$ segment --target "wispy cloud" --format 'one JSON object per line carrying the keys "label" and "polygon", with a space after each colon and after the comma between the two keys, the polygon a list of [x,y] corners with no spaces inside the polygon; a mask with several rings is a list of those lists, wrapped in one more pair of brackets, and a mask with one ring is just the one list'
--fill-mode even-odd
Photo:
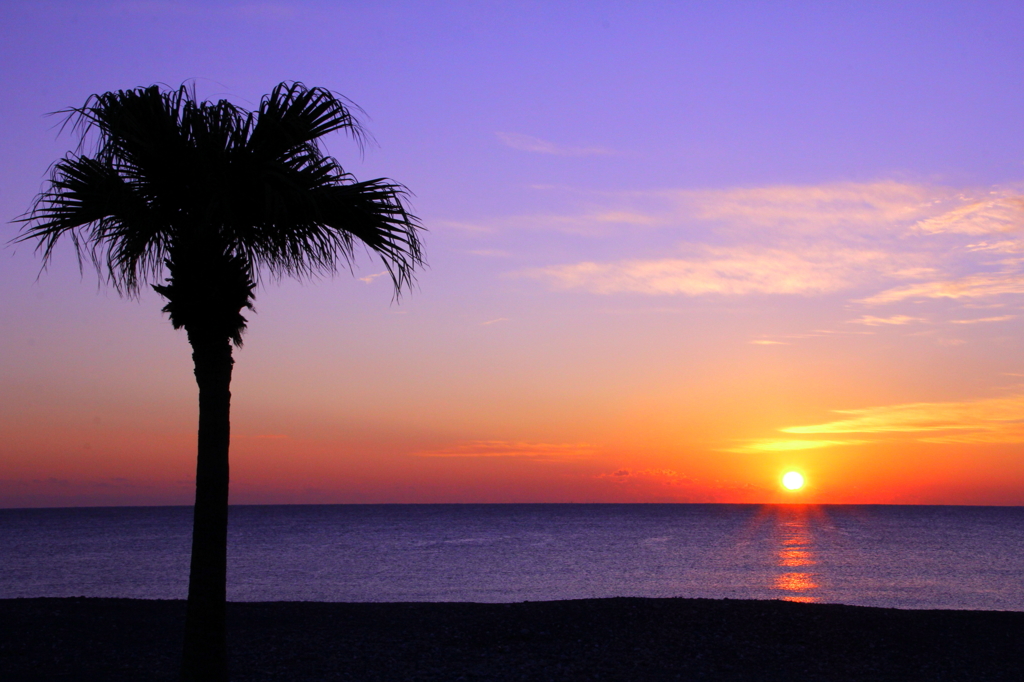
{"label": "wispy cloud", "polygon": [[1024,273],[1009,272],[979,274],[953,279],[924,282],[889,289],[860,300],[863,304],[872,305],[888,304],[911,299],[963,299],[984,298],[1009,294],[1024,294]]}
{"label": "wispy cloud", "polygon": [[486,326],[502,322],[508,321],[510,318],[500,317],[486,321],[481,323],[481,326]]}
{"label": "wispy cloud", "polygon": [[556,460],[575,459],[590,456],[596,452],[595,448],[586,443],[539,443],[493,440],[476,440],[446,448],[416,453],[418,456],[440,458],[519,458],[545,460]]}
{"label": "wispy cloud", "polygon": [[837,183],[812,186],[775,186],[718,190],[681,190],[667,193],[680,209],[698,219],[718,222],[729,228],[784,231],[790,234],[822,234],[841,229],[857,232],[879,232],[894,224],[912,224],[937,211],[939,206],[955,201],[955,190],[888,181],[865,183]]}
{"label": "wispy cloud", "polygon": [[[655,468],[637,469],[621,468],[612,472],[598,474],[593,477],[617,488],[622,493],[631,492],[638,495],[635,499],[647,501],[720,501],[740,499],[752,501],[763,499],[768,490],[764,487],[751,484],[711,479],[699,479],[673,469]],[[648,542],[659,540],[652,537]]]}
{"label": "wispy cloud", "polygon": [[[974,300],[1024,292],[1024,247],[1024,197],[1016,190],[972,192],[954,188],[891,182],[705,190],[664,190],[591,195],[580,212],[508,218],[500,229],[512,227],[553,230],[595,236],[613,236],[619,231],[639,227],[687,237],[658,257],[636,257],[611,260],[594,259],[534,268],[518,273],[548,281],[553,287],[602,294],[628,292],[651,295],[818,295],[851,290],[861,304],[875,306],[922,299]],[[910,315],[864,316],[860,324],[903,324],[921,320]],[[983,235],[998,235],[994,240],[978,240]]]}
{"label": "wispy cloud", "polygon": [[1010,314],[1012,315],[1006,315],[993,317],[969,319],[957,320],[951,320],[950,322],[954,324],[967,324],[988,323],[1008,321],[1016,318],[1018,316]]}
{"label": "wispy cloud", "polygon": [[849,320],[848,323],[859,324],[870,326],[895,325],[904,325],[919,322],[926,322],[924,318],[901,315],[895,315],[885,318],[868,315],[864,315],[861,317],[853,320]]}
{"label": "wispy cloud", "polygon": [[642,481],[659,483],[669,485],[681,485],[694,483],[695,479],[684,475],[675,470],[669,469],[629,469],[623,468],[610,473],[597,474],[597,478],[609,479],[617,483],[626,483]]}
{"label": "wispy cloud", "polygon": [[759,439],[738,446],[722,449],[727,452],[750,453],[781,452],[806,450],[848,445],[862,444],[869,441],[848,439],[840,440],[809,440],[777,439]]}
{"label": "wispy cloud", "polygon": [[1006,196],[993,191],[988,198],[953,208],[937,216],[920,221],[913,226],[922,232],[933,233],[954,233],[972,235],[979,235],[1019,230],[1024,222],[1024,197],[1016,196]]}
{"label": "wispy cloud", "polygon": [[376,279],[380,277],[384,276],[388,274],[387,270],[369,275],[368,276],[359,278],[359,280],[368,284],[372,283]]}
{"label": "wispy cloud", "polygon": [[575,288],[602,294],[629,292],[660,295],[749,294],[797,294],[810,295],[834,292],[875,277],[884,272],[899,273],[900,257],[880,250],[836,247],[831,248],[809,247],[800,252],[781,248],[737,247],[719,247],[695,245],[686,247],[693,254],[686,257],[651,260],[632,260],[608,263],[586,262],[532,269],[523,274],[548,280],[558,288]]}
{"label": "wispy cloud", "polygon": [[948,443],[1013,443],[1024,442],[1024,394],[1007,397],[957,402],[913,403],[834,411],[847,418],[820,424],[788,427],[779,430],[793,434],[844,434],[848,433],[869,434],[896,433],[934,434],[919,439],[927,442]]}
{"label": "wispy cloud", "polygon": [[612,154],[611,150],[601,147],[576,147],[560,145],[543,139],[519,133],[499,132],[495,135],[505,145],[517,150],[543,154],[562,156],[587,156]]}

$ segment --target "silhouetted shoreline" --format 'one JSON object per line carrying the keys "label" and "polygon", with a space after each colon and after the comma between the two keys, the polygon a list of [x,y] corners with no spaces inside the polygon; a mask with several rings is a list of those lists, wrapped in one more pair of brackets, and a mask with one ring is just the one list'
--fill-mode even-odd
{"label": "silhouetted shoreline", "polygon": [[[377,681],[534,680],[1022,680],[1024,671],[1024,612],[922,611],[768,601],[618,598],[506,604],[448,603],[344,603],[280,602],[228,604],[232,681]],[[180,656],[184,601],[78,598],[0,599],[0,675],[6,682],[176,680]]]}

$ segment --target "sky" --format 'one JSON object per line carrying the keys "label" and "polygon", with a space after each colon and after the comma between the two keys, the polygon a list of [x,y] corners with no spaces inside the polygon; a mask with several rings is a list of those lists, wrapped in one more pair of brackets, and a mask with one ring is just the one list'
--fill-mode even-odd
{"label": "sky", "polygon": [[[232,502],[237,504],[467,502],[776,502],[1023,505],[1024,485],[1024,6],[1020,2],[67,2],[0,3],[0,269],[0,507],[191,504],[194,482],[197,397],[187,340],[168,323],[155,292],[123,300],[64,246],[44,273],[30,244],[8,245],[53,163],[77,144],[48,113],[83,104],[91,93],[193,81],[200,96],[254,108],[273,86],[288,79],[328,88],[356,102],[375,141],[363,151],[340,134],[325,140],[330,153],[360,180],[387,176],[407,186],[423,226],[427,265],[397,302],[380,261],[361,253],[350,271],[317,282],[268,281],[261,287],[232,381]],[[799,493],[783,490],[780,477],[794,469],[807,479]]]}

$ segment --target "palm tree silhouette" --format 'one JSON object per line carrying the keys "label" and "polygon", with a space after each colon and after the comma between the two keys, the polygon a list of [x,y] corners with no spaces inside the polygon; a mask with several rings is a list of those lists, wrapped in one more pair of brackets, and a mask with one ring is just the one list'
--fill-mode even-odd
{"label": "palm tree silhouette", "polygon": [[198,101],[193,85],[165,91],[157,86],[92,95],[82,107],[61,111],[80,137],[79,148],[53,165],[48,185],[20,221],[24,225],[16,241],[35,241],[46,266],[61,238],[69,237],[80,260],[88,258],[121,295],[137,296],[147,283],[167,299],[166,311],[175,329],[185,328],[192,350],[199,395],[198,450],[193,535],[182,675],[188,682],[226,682],[225,595],[229,470],[229,422],[232,345],[241,346],[246,323],[242,308],[252,309],[256,286],[263,276],[307,279],[335,272],[339,262],[349,265],[359,242],[381,257],[393,280],[396,296],[411,283],[413,268],[422,264],[418,220],[404,207],[405,187],[383,178],[359,183],[322,149],[321,138],[334,131],[345,131],[361,144],[365,136],[347,101],[325,89],[282,82],[252,112],[225,101]]}

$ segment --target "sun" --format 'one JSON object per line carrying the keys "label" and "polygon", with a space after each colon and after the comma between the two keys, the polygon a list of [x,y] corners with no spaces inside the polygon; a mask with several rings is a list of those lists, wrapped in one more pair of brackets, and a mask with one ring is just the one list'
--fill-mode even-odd
{"label": "sun", "polygon": [[789,471],[782,476],[782,485],[787,489],[793,491],[801,489],[804,485],[804,479],[803,475],[795,471]]}

